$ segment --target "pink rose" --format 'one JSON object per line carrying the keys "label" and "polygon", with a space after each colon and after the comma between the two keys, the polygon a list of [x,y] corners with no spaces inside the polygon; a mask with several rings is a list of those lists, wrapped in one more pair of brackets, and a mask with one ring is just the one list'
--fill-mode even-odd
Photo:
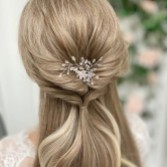
{"label": "pink rose", "polygon": [[125,111],[132,112],[134,112],[138,114],[142,113],[142,112],[144,108],[144,96],[143,96],[138,92],[133,92],[128,98],[126,103],[125,106]]}
{"label": "pink rose", "polygon": [[162,58],[162,51],[160,49],[152,48],[154,49],[150,49],[139,52],[139,54],[137,56],[137,60],[136,60],[138,64],[142,65],[142,66],[150,69],[155,67],[156,66],[161,62]]}
{"label": "pink rose", "polygon": [[157,3],[154,1],[146,0],[144,0],[140,2],[140,7],[145,11],[148,13],[152,14],[157,13],[159,8],[158,7]]}
{"label": "pink rose", "polygon": [[125,41],[128,41],[126,42],[130,45],[134,43],[135,41],[134,35],[131,33],[125,33],[123,34]]}

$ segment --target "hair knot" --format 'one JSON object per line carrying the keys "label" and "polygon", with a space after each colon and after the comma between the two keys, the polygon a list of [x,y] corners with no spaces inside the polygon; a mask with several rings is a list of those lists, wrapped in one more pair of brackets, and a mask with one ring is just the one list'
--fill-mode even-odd
{"label": "hair knot", "polygon": [[86,110],[88,106],[87,105],[83,105],[83,104],[79,106],[80,111],[85,111]]}

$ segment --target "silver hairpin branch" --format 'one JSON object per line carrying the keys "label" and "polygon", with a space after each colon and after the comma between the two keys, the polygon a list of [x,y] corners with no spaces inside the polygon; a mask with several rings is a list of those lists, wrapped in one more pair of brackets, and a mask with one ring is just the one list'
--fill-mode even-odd
{"label": "silver hairpin branch", "polygon": [[89,84],[93,84],[93,78],[99,79],[99,77],[95,72],[100,65],[101,67],[101,61],[103,57],[99,58],[98,60],[94,59],[91,61],[87,59],[86,59],[83,57],[81,57],[79,62],[78,63],[76,59],[73,55],[71,58],[73,63],[70,62],[66,60],[62,65],[61,71],[62,71],[59,76],[60,77],[62,77],[64,74],[69,75],[70,75],[71,72],[73,72],[77,75],[75,76],[84,82],[84,83]]}

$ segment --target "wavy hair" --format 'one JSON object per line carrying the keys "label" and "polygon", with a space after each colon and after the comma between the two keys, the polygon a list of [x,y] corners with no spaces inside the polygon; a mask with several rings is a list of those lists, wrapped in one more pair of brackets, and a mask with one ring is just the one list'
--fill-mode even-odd
{"label": "wavy hair", "polygon": [[[19,50],[26,70],[29,76],[39,85],[40,89],[39,124],[39,138],[36,156],[33,167],[141,167],[140,160],[137,148],[121,106],[117,91],[117,78],[123,75],[128,67],[128,48],[119,28],[118,19],[110,3],[106,0],[30,0],[24,8],[21,16],[19,30]],[[96,73],[100,78],[93,78],[94,85],[86,84],[77,78],[74,73],[62,77],[58,77],[61,72],[61,66],[64,61],[71,61],[72,55],[78,60],[82,57],[90,60],[102,58],[102,65],[97,68]]]}

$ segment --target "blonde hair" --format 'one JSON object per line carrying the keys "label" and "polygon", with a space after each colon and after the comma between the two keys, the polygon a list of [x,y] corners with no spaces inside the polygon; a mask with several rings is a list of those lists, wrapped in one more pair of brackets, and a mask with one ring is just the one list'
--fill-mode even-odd
{"label": "blonde hair", "polygon": [[[34,167],[137,167],[141,167],[138,152],[120,103],[117,91],[117,78],[123,75],[128,67],[128,49],[120,30],[117,17],[112,7],[107,0],[30,0],[26,5],[21,16],[19,31],[19,50],[28,75],[39,85],[40,89],[39,128],[39,139],[37,152],[34,164]],[[97,59],[103,56],[102,65],[95,71],[101,78],[94,80],[94,85],[88,85],[77,78],[74,74],[59,76],[62,63],[66,60],[71,62],[71,56],[75,56],[77,60],[84,57],[90,60]]]}

